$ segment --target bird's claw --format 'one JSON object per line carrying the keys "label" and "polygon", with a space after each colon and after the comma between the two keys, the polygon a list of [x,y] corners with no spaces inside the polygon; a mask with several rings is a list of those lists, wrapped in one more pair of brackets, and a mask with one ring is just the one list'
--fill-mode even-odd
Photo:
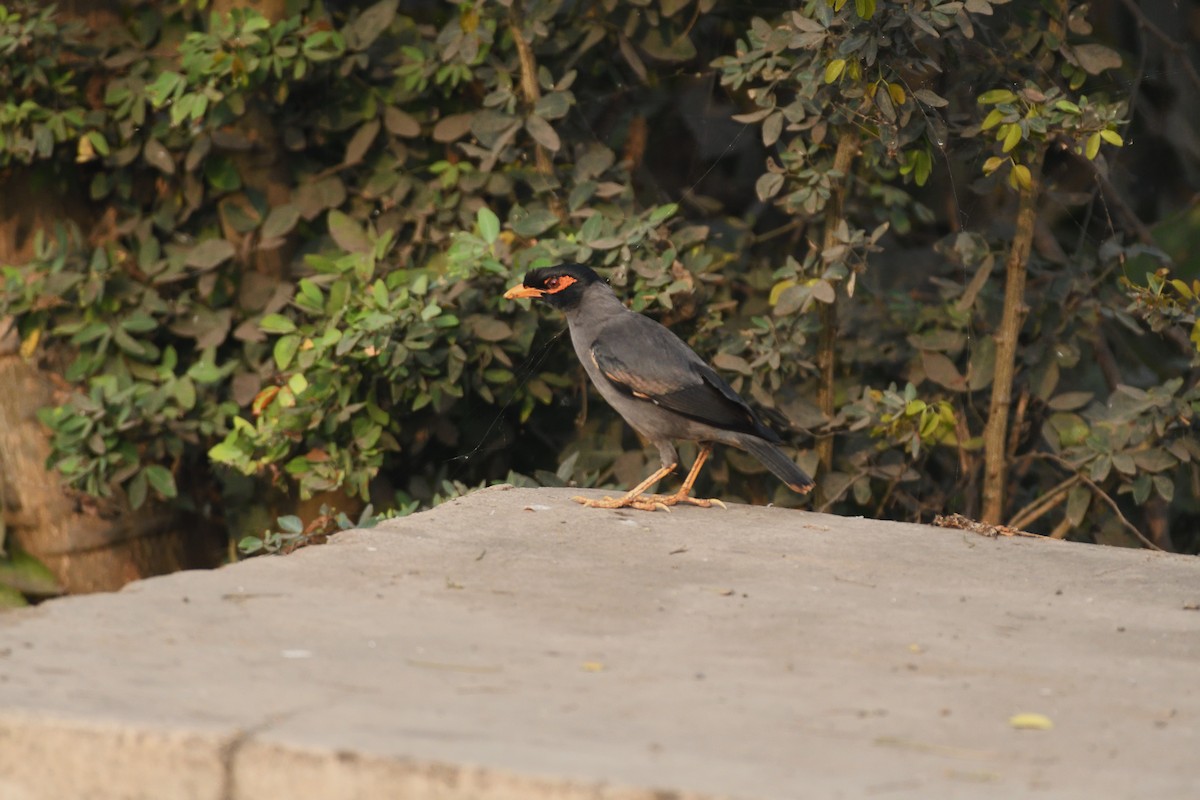
{"label": "bird's claw", "polygon": [[673,506],[682,503],[704,508],[715,506],[727,510],[726,504],[718,498],[695,498],[685,495],[654,495],[648,496],[642,496],[614,498],[607,495],[600,499],[579,496],[573,497],[573,501],[588,507],[612,509],[627,508],[651,512],[660,510],[670,513]]}
{"label": "bird's claw", "polygon": [[613,497],[605,496],[601,499],[590,498],[582,496],[576,496],[571,498],[573,501],[589,507],[602,507],[600,508],[619,507],[615,505],[609,505],[617,502]]}
{"label": "bird's claw", "polygon": [[703,508],[708,508],[715,505],[723,509],[727,510],[726,504],[718,498],[696,498],[686,495],[656,495],[650,498],[658,507],[668,508],[680,504],[685,504],[692,505]]}

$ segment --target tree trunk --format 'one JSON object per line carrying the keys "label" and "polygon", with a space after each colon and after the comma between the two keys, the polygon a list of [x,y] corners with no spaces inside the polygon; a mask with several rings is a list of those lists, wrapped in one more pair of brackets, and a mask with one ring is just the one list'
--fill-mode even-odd
{"label": "tree trunk", "polygon": [[[817,351],[817,364],[819,372],[818,405],[826,421],[831,420],[835,413],[836,388],[835,384],[836,348],[838,333],[838,313],[836,296],[834,302],[819,304],[821,328]],[[842,175],[826,205],[822,246],[822,253],[837,245],[836,233],[843,214],[845,194],[850,180],[850,172],[859,144],[858,134],[846,133],[839,139],[832,167]],[[826,436],[818,439],[816,447],[822,474],[827,474],[832,468],[834,442],[832,437]],[[828,500],[819,481],[813,508],[822,508]]]}
{"label": "tree trunk", "polygon": [[984,431],[984,470],[982,520],[996,525],[1003,522],[1008,462],[1008,421],[1016,369],[1016,352],[1023,323],[1028,310],[1025,301],[1027,266],[1035,231],[1036,214],[1041,185],[1041,176],[1045,145],[1038,143],[1028,164],[1031,174],[1031,188],[1021,191],[1014,235],[1006,265],[1006,281],[1002,316],[995,336],[996,348],[994,376],[989,412]]}

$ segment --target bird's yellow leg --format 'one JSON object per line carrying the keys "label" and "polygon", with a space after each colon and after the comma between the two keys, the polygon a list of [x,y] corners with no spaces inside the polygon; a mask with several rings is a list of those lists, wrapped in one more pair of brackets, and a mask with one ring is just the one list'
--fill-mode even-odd
{"label": "bird's yellow leg", "polygon": [[667,507],[681,503],[689,504],[707,508],[716,505],[722,508],[726,507],[722,501],[716,498],[705,499],[691,497],[690,492],[697,477],[702,467],[712,452],[713,444],[704,442],[693,465],[679,490],[673,495],[664,496],[660,495],[655,495],[648,499]]}
{"label": "bird's yellow leg", "polygon": [[643,496],[644,492],[676,468],[676,463],[661,468],[620,498],[605,497],[601,499],[587,498],[580,496],[571,499],[588,507],[616,509],[628,507],[643,510],[653,511],[659,508],[666,508],[666,505],[653,498]]}

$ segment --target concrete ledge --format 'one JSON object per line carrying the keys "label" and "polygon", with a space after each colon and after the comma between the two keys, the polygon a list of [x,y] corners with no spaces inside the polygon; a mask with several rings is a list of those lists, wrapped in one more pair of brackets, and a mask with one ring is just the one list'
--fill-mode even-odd
{"label": "concrete ledge", "polygon": [[11,713],[0,711],[0,800],[41,800],[51,798],[165,798],[229,798],[227,758],[234,737],[183,730],[135,728],[118,720],[102,723],[87,723],[68,718],[58,719],[32,712]]}
{"label": "concrete ledge", "polygon": [[[1195,679],[1200,646],[1200,562],[1192,558],[1032,539],[987,539],[957,531],[767,508],[682,509],[670,514],[585,509],[569,501],[571,490],[494,489],[282,558],[260,558],[211,572],[190,572],[139,582],[118,593],[68,598],[0,617],[0,799],[121,798],[251,800],[403,797],[414,800],[552,798],[602,800],[830,797],[1200,797],[1200,696]],[[1055,723],[1052,730],[1016,730],[1009,719],[1020,711],[1043,714]]]}

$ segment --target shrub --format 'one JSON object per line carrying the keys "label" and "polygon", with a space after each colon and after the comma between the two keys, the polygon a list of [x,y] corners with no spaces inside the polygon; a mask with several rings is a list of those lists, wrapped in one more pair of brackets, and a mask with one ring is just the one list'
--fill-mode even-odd
{"label": "shrub", "polygon": [[[1163,345],[1118,354],[1111,343],[1187,317],[1158,301],[1169,281],[1120,284],[1113,267],[1153,247],[1132,251],[1121,225],[1091,211],[1117,190],[1106,174],[1128,128],[1119,54],[1095,39],[1086,5],[814,0],[770,17],[706,2],[486,3],[436,7],[385,0],[334,14],[306,1],[278,20],[242,8],[224,16],[136,3],[123,30],[91,36],[31,3],[13,5],[0,16],[0,66],[16,90],[0,112],[0,166],[32,170],[49,192],[87,185],[94,226],[42,237],[34,261],[4,270],[4,297],[25,344],[79,389],[47,415],[57,470],[84,491],[183,501],[185,476],[244,476],[307,497],[340,490],[385,507],[516,472],[586,485],[631,481],[649,460],[608,410],[581,409],[585,387],[570,352],[550,334],[562,321],[499,297],[526,268],[571,259],[610,269],[617,292],[682,333],[789,435],[818,481],[819,508],[921,520],[948,509],[1086,538],[1153,524],[1162,510],[1136,508],[1153,495],[1190,514],[1195,398],[1175,366],[1156,376]],[[711,470],[732,495],[796,505],[753,461],[730,451]],[[1037,210],[1069,203],[1053,222]]]}

